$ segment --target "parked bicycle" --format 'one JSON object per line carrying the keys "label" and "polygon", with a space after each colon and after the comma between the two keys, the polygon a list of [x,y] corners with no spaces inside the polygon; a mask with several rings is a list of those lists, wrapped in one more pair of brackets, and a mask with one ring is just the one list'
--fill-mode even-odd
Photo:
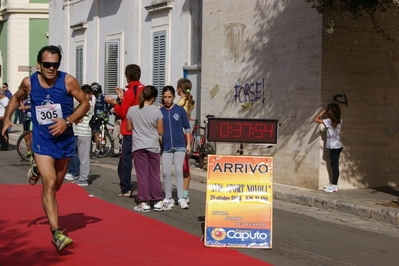
{"label": "parked bicycle", "polygon": [[32,130],[28,130],[30,131],[26,131],[21,134],[17,141],[17,151],[22,160],[26,161],[30,161],[30,157],[32,153],[31,147],[32,135]]}
{"label": "parked bicycle", "polygon": [[207,126],[209,117],[215,117],[212,115],[207,115],[204,121],[204,126],[201,126],[199,119],[190,119],[195,122],[193,128],[191,136],[191,152],[190,157],[196,159],[198,165],[201,169],[206,168],[205,162],[205,158],[210,154],[216,154],[216,142],[209,142],[207,139]]}
{"label": "parked bicycle", "polygon": [[92,143],[91,154],[96,157],[101,158],[107,157],[112,155],[114,143],[113,145],[113,139],[108,127],[113,125],[109,123],[108,113],[110,112],[111,108],[109,108],[100,116],[94,116],[90,121],[91,126],[98,123],[100,124],[100,130],[93,130],[92,135]]}

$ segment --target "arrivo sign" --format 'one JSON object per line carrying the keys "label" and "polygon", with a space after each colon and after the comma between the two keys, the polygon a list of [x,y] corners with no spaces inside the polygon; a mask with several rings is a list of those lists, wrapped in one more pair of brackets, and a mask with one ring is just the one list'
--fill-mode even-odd
{"label": "arrivo sign", "polygon": [[277,144],[278,120],[266,119],[253,119],[237,118],[208,118],[208,126],[207,137],[209,141],[224,142],[258,143],[271,144]]}

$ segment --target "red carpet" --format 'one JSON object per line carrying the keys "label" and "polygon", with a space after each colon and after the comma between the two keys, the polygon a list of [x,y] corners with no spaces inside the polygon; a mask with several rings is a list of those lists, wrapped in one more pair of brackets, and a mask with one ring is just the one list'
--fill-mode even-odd
{"label": "red carpet", "polygon": [[40,198],[41,192],[41,185],[0,185],[0,266],[19,265],[116,265],[121,262],[125,265],[227,265],[268,265],[261,261],[242,254],[235,250],[224,248],[206,248],[197,236],[192,235],[155,220],[122,208],[99,199],[89,196],[85,190],[73,184],[64,184],[57,196],[60,209],[60,216],[59,221],[61,229],[67,228],[66,233],[74,240],[74,244],[59,252],[54,247],[51,243],[51,235],[49,231],[49,225],[43,211]]}

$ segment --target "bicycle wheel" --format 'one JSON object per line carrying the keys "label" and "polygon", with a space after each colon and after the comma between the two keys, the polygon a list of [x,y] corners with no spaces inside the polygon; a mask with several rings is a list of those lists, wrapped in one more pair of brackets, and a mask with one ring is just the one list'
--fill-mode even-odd
{"label": "bicycle wheel", "polygon": [[22,133],[20,137],[18,138],[17,143],[17,151],[22,160],[26,161],[30,161],[30,154],[27,153],[31,152],[31,149],[32,131],[27,131],[23,133]]}
{"label": "bicycle wheel", "polygon": [[[113,150],[113,143],[112,138],[108,131],[104,131],[104,140],[102,143],[101,138],[101,130],[96,130],[92,132],[94,140],[93,142],[92,140],[92,147],[91,151],[93,156],[100,158],[103,158],[111,155]],[[95,137],[96,134],[98,134],[99,138],[100,139],[98,144],[96,144]]]}

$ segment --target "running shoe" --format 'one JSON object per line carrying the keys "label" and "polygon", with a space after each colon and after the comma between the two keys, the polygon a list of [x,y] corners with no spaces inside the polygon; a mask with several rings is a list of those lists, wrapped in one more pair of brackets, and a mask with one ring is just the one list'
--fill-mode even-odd
{"label": "running shoe", "polygon": [[166,197],[163,201],[163,205],[162,210],[165,211],[171,211],[174,205],[174,199],[170,198],[171,199],[166,199]]}
{"label": "running shoe", "polygon": [[189,196],[185,197],[183,197],[186,201],[188,205],[190,202]]}
{"label": "running shoe", "polygon": [[35,185],[38,181],[40,179],[40,175],[38,169],[38,168],[34,160],[35,159],[31,159],[32,166],[31,167],[28,171],[27,175],[28,181],[31,185]]}
{"label": "running shoe", "polygon": [[140,212],[150,212],[151,209],[149,204],[146,202],[141,202],[141,203],[133,208],[135,210],[133,211]]}
{"label": "running shoe", "polygon": [[178,203],[179,208],[184,209],[189,209],[189,205],[188,205],[186,200],[183,198],[184,199],[180,199],[179,198]]}
{"label": "running shoe", "polygon": [[131,191],[126,192],[124,193],[125,192],[121,192],[117,195],[120,197],[131,197],[132,195],[131,196]]}
{"label": "running shoe", "polygon": [[80,186],[88,186],[89,184],[87,180],[85,181],[79,180],[79,179],[73,182],[74,183]]}
{"label": "running shoe", "polygon": [[78,179],[78,176],[72,175],[74,174],[67,173],[64,178],[65,180],[70,181],[74,181]]}
{"label": "running shoe", "polygon": [[163,209],[164,202],[161,200],[157,202],[154,204],[154,211],[162,211]]}
{"label": "running shoe", "polygon": [[62,233],[65,231],[61,231],[57,229],[53,236],[52,242],[57,249],[60,250],[61,250],[66,247],[72,244],[73,242],[73,240],[67,236]]}
{"label": "running shoe", "polygon": [[331,185],[322,190],[325,192],[329,193],[338,192],[339,190],[337,185]]}

